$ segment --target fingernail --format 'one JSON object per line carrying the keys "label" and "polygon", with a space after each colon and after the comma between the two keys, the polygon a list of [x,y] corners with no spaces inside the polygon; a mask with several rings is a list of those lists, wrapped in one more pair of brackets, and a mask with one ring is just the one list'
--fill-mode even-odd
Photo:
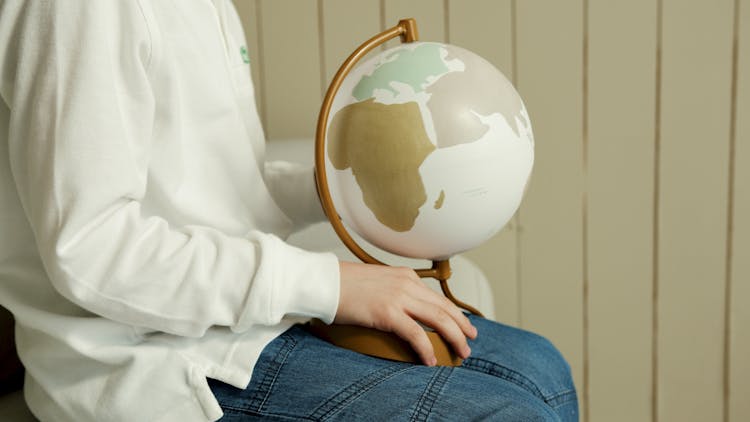
{"label": "fingernail", "polygon": [[435,356],[431,357],[429,361],[428,366],[435,366],[437,364],[437,360]]}
{"label": "fingernail", "polygon": [[463,358],[466,358],[470,356],[471,352],[471,348],[468,346],[467,345],[464,349]]}

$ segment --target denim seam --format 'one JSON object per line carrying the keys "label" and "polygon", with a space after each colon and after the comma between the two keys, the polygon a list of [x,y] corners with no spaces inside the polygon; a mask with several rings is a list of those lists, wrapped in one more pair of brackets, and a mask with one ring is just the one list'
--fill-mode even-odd
{"label": "denim seam", "polygon": [[470,358],[464,361],[463,367],[469,369],[473,368],[494,376],[508,380],[517,384],[526,389],[541,399],[550,406],[554,408],[558,407],[570,401],[577,400],[577,395],[576,391],[571,389],[557,392],[546,397],[534,382],[520,373],[496,363],[484,360],[480,358]]}
{"label": "denim seam", "polygon": [[244,408],[240,408],[229,405],[222,405],[222,410],[228,410],[245,415],[255,416],[263,418],[271,417],[282,418],[292,420],[303,420],[314,421],[306,416],[284,414],[284,413],[269,412],[267,411],[261,412],[251,409]]}
{"label": "denim seam", "polygon": [[399,374],[413,369],[413,366],[393,365],[371,373],[351,384],[334,395],[328,400],[323,403],[316,409],[312,413],[309,417],[314,420],[324,420],[333,416],[333,415],[377,385]]}
{"label": "denim seam", "polygon": [[577,394],[575,390],[566,390],[557,393],[545,399],[548,404],[554,408],[558,407],[572,401],[577,400]]}
{"label": "denim seam", "polygon": [[512,382],[527,390],[546,402],[545,396],[534,382],[522,374],[504,366],[479,358],[467,358],[461,366],[467,369],[474,369],[484,373],[504,379]]}
{"label": "denim seam", "polygon": [[248,407],[244,409],[235,407],[236,410],[248,410],[263,413],[263,408],[268,400],[276,380],[283,365],[286,361],[291,352],[297,346],[297,341],[291,336],[285,333],[280,336],[284,339],[284,343],[279,348],[274,357],[264,369],[264,375],[254,393],[248,400]]}
{"label": "denim seam", "polygon": [[440,367],[430,379],[423,393],[419,399],[410,421],[417,422],[426,421],[430,416],[432,409],[448,379],[452,371],[452,367]]}

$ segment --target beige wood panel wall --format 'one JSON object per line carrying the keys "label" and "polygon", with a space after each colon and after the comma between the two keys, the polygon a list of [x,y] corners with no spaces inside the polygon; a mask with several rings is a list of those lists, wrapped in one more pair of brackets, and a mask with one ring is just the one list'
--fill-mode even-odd
{"label": "beige wood panel wall", "polygon": [[360,42],[403,17],[416,17],[422,39],[449,42],[476,51],[501,69],[516,85],[529,110],[536,137],[536,162],[532,181],[520,213],[498,236],[469,254],[492,278],[499,320],[542,333],[559,346],[571,364],[580,396],[582,421],[750,421],[750,221],[750,0],[522,0],[235,0],[247,32],[257,99],[269,140],[311,137],[323,91],[339,64]]}
{"label": "beige wood panel wall", "polygon": [[318,4],[314,1],[286,0],[259,0],[257,6],[259,27],[262,31],[258,39],[261,43],[260,50],[263,54],[256,66],[260,66],[260,73],[264,75],[263,86],[263,102],[266,136],[270,139],[280,139],[312,134],[314,130],[322,92],[321,84],[322,62],[320,55]]}
{"label": "beige wood panel wall", "polygon": [[666,420],[721,420],[723,410],[723,343],[727,200],[731,87],[731,55],[733,12],[731,0],[664,0],[660,41],[662,47],[660,89],[661,96],[658,170],[657,273],[656,283],[658,287],[657,354],[670,358],[657,360],[657,416]]}
{"label": "beige wood panel wall", "polygon": [[[633,0],[626,2],[615,0],[590,0],[588,12],[587,110],[587,159],[588,325],[588,382],[590,419],[596,421],[647,421],[651,418],[652,346],[652,310],[654,167],[656,56],[653,46],[656,42],[657,8],[652,0]],[[625,412],[611,410],[626,408]]]}
{"label": "beige wood panel wall", "polygon": [[583,314],[583,197],[583,80],[582,76],[583,54],[583,1],[550,2],[543,0],[517,1],[516,27],[517,47],[517,87],[526,104],[534,130],[535,142],[535,167],[527,194],[521,207],[520,220],[520,302],[522,326],[545,335],[563,352],[571,366],[576,383],[579,387],[579,401],[585,410]]}
{"label": "beige wood panel wall", "polygon": [[[399,0],[385,0],[382,2],[383,8],[383,21],[384,27],[390,27],[395,25],[401,19],[405,17],[413,17],[420,23],[418,30],[421,39],[445,42],[446,38],[446,17],[445,2],[432,0],[411,0],[407,1]],[[389,48],[398,44],[399,40],[393,40],[386,43],[385,48]]]}
{"label": "beige wood panel wall", "polygon": [[323,93],[327,88],[327,83],[331,80],[342,63],[362,42],[380,31],[382,27],[381,18],[382,10],[379,2],[368,0],[327,0],[321,1],[323,38],[322,42],[324,55],[325,73]]}

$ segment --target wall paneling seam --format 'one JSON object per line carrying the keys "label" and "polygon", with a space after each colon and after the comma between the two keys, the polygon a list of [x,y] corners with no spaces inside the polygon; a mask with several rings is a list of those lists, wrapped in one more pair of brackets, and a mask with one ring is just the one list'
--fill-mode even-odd
{"label": "wall paneling seam", "polygon": [[659,326],[658,322],[659,268],[659,230],[660,224],[659,220],[660,190],[660,145],[661,141],[662,71],[663,15],[663,0],[657,0],[656,31],[656,58],[655,81],[655,108],[654,131],[654,186],[653,209],[653,234],[652,249],[653,253],[652,272],[652,353],[651,363],[652,367],[651,392],[652,397],[651,406],[652,422],[658,422],[658,330]]}
{"label": "wall paneling seam", "polygon": [[733,239],[735,176],[735,159],[737,124],[738,78],[740,10],[739,0],[734,0],[733,9],[732,63],[731,78],[729,142],[728,184],[726,238],[725,275],[724,316],[723,367],[723,412],[722,417],[724,422],[729,422],[730,411],[731,351],[731,309],[733,250]]}
{"label": "wall paneling seam", "polygon": [[582,16],[583,26],[582,49],[582,148],[582,181],[583,187],[581,191],[582,211],[582,291],[582,326],[583,334],[582,339],[583,369],[583,389],[582,393],[584,406],[581,419],[585,422],[590,421],[589,412],[589,315],[589,285],[590,279],[589,275],[588,224],[588,187],[589,159],[588,155],[589,149],[589,88],[588,84],[589,70],[589,0],[583,0]]}

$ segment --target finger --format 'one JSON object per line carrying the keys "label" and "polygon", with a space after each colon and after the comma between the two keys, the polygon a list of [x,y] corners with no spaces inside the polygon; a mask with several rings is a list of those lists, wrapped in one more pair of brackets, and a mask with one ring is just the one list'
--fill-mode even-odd
{"label": "finger", "polygon": [[471,322],[465,313],[455,304],[446,297],[438,294],[436,300],[444,310],[452,316],[463,332],[468,338],[475,339],[478,333],[477,329]]}
{"label": "finger", "polygon": [[423,288],[420,292],[412,293],[418,298],[440,307],[453,318],[460,328],[464,335],[472,339],[475,339],[477,335],[477,330],[461,309],[451,301],[444,296],[427,287],[424,283],[420,282]]}
{"label": "finger", "polygon": [[438,332],[452,347],[456,354],[463,358],[468,357],[471,352],[464,333],[451,315],[440,307],[432,303],[420,300],[417,300],[407,308],[407,312],[414,318]]}
{"label": "finger", "polygon": [[404,314],[403,317],[397,319],[394,323],[392,331],[401,338],[408,342],[424,364],[428,366],[434,366],[437,362],[432,344],[424,330],[416,321]]}

